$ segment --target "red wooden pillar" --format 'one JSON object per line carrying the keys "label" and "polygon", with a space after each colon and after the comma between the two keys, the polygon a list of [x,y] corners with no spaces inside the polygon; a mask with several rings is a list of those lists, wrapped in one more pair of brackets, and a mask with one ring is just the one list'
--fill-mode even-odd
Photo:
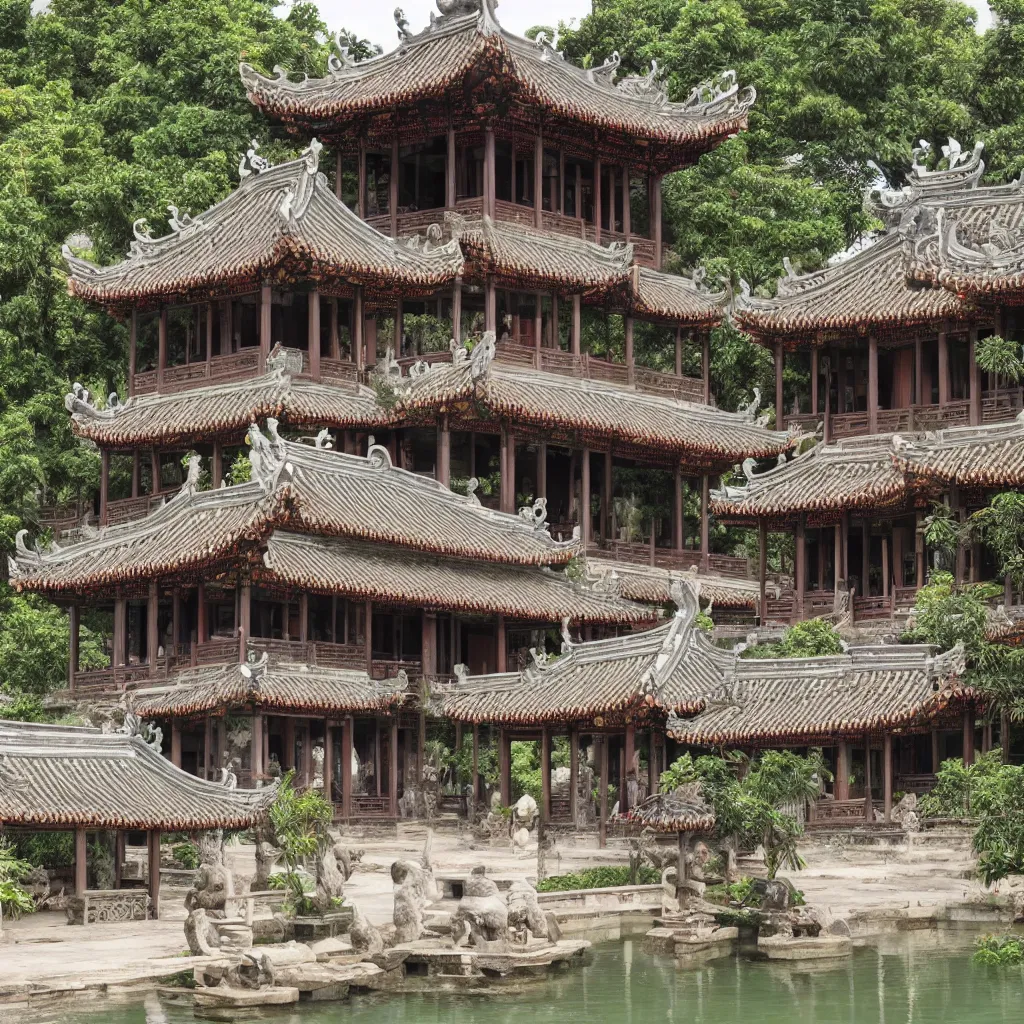
{"label": "red wooden pillar", "polygon": [[544,726],[541,737],[540,765],[542,780],[542,795],[541,810],[542,820],[546,823],[551,820],[551,776],[550,753],[550,735],[548,729]]}
{"label": "red wooden pillar", "polygon": [[79,668],[80,626],[80,610],[77,603],[72,603],[69,607],[69,652],[68,675],[68,687],[70,691],[75,692],[75,678]]}
{"label": "red wooden pillar", "polygon": [[247,660],[247,643],[251,635],[251,585],[247,582],[240,586],[239,601],[239,627],[238,631],[239,649],[239,663],[244,664]]}
{"label": "red wooden pillar", "polygon": [[849,801],[850,752],[848,741],[842,740],[838,742],[835,773],[835,800],[840,801]]}
{"label": "red wooden pillar", "polygon": [[160,830],[153,829],[147,833],[148,866],[148,889],[151,905],[151,917],[155,920],[159,919],[160,885],[160,862],[161,834]]}
{"label": "red wooden pillar", "polygon": [[608,791],[609,773],[609,757],[608,744],[609,738],[607,734],[603,734],[599,737],[600,747],[600,779],[599,784],[600,790],[599,813],[599,847],[604,849],[607,845]]}
{"label": "red wooden pillar", "polygon": [[362,371],[365,367],[366,363],[364,340],[365,319],[363,290],[362,286],[355,286],[354,291],[352,333],[352,346],[351,359],[356,365],[358,371]]}
{"label": "red wooden pillar", "polygon": [[146,649],[147,661],[150,671],[150,675],[154,675],[157,669],[159,640],[158,621],[159,599],[157,583],[151,580],[148,590],[146,628]]}
{"label": "red wooden pillar", "polygon": [[633,383],[635,376],[634,333],[634,323],[633,318],[626,316],[624,320],[625,348],[625,359],[627,370],[627,379],[629,383]]}
{"label": "red wooden pillar", "polygon": [[578,789],[579,736],[578,730],[575,726],[569,726],[570,763],[570,791],[569,795],[570,819],[574,827],[577,819]]}
{"label": "red wooden pillar", "polygon": [[479,724],[474,721],[472,729],[472,790],[473,808],[481,801],[481,793],[479,767]]}
{"label": "red wooden pillar", "polygon": [[87,830],[83,827],[77,827],[75,831],[74,876],[75,894],[79,897],[83,897],[88,887],[87,882]]}
{"label": "red wooden pillar", "polygon": [[534,226],[540,229],[543,225],[543,136],[539,126],[534,144]]}
{"label": "red wooden pillar", "polygon": [[708,333],[704,333],[702,341],[702,369],[703,391],[703,400],[705,404],[710,404],[711,398],[710,371],[710,337]]}
{"label": "red wooden pillar", "polygon": [[877,433],[878,429],[879,388],[878,369],[878,338],[872,334],[869,338],[868,353],[868,384],[867,405],[869,434]]}
{"label": "red wooden pillar", "polygon": [[501,729],[499,737],[499,765],[501,802],[503,806],[510,806],[512,801],[511,772],[510,738],[505,729]]}
{"label": "red wooden pillar", "polygon": [[807,570],[806,549],[806,533],[804,516],[801,514],[798,521],[796,533],[795,556],[794,574],[795,578],[795,603],[793,611],[793,622],[800,621],[803,617]]}
{"label": "red wooden pillar", "polygon": [[701,478],[701,568],[703,572],[708,572],[710,555],[709,544],[709,476],[705,473]]}
{"label": "red wooden pillar", "polygon": [[650,196],[650,216],[655,252],[655,269],[661,269],[663,259],[662,246],[662,178],[659,174],[651,177],[649,186]]}
{"label": "red wooden pillar", "polygon": [[682,376],[682,358],[683,354],[682,333],[682,328],[677,326],[675,332],[675,358],[674,367],[676,376]]}
{"label": "red wooden pillar", "polygon": [[110,474],[110,454],[109,449],[104,448],[101,453],[100,509],[99,516],[100,526],[107,526],[108,510],[109,478]]}
{"label": "red wooden pillar", "polygon": [[444,414],[439,420],[437,430],[437,471],[436,476],[437,480],[447,487],[450,485],[451,446],[451,436],[448,415]]}
{"label": "red wooden pillar", "polygon": [[949,401],[949,369],[948,336],[945,323],[938,334],[938,381],[939,403],[940,407],[946,406]]}
{"label": "red wooden pillar", "polygon": [[178,768],[181,768],[182,762],[182,747],[181,724],[179,718],[174,718],[171,723],[171,735],[170,758],[173,765]]}
{"label": "red wooden pillar", "polygon": [[624,758],[624,768],[620,782],[620,812],[630,809],[628,790],[628,778],[633,766],[635,750],[635,725],[630,721],[625,727]]}
{"label": "red wooden pillar", "polygon": [[135,392],[135,383],[134,379],[137,365],[137,310],[133,308],[131,314],[130,325],[129,348],[128,391],[129,397],[134,396]]}
{"label": "red wooden pillar", "polygon": [[496,633],[497,647],[496,657],[497,661],[497,672],[502,673],[507,672],[507,648],[506,625],[505,617],[502,613],[497,616],[497,629]]}
{"label": "red wooden pillar", "polygon": [[784,430],[784,420],[785,416],[783,386],[784,358],[784,351],[782,341],[777,341],[774,347],[775,391],[775,407],[776,419],[775,426],[776,430]]}
{"label": "red wooden pillar", "polygon": [[674,468],[673,481],[672,503],[673,519],[673,548],[680,553],[684,547],[684,517],[683,480],[681,467],[678,463]]}
{"label": "red wooden pillar", "polygon": [[818,412],[819,392],[819,350],[815,345],[811,350],[811,413],[816,416]]}
{"label": "red wooden pillar", "polygon": [[370,600],[366,600],[364,610],[364,653],[367,673],[372,679],[373,673],[373,657],[372,638],[373,616],[373,602]]}
{"label": "red wooden pillar", "polygon": [[[572,298],[571,345],[571,352],[573,356],[581,356],[581,296],[575,293]],[[577,206],[580,202],[577,198]]]}
{"label": "red wooden pillar", "polygon": [[157,387],[157,391],[162,391],[167,359],[168,335],[168,312],[166,307],[162,307],[160,311],[158,331]]}
{"label": "red wooden pillar", "polygon": [[972,328],[969,333],[969,421],[971,425],[980,425],[982,421],[982,395],[980,370],[976,362],[977,334],[977,328]]}
{"label": "red wooden pillar", "polygon": [[270,284],[262,284],[260,291],[259,349],[259,369],[262,374],[266,369],[266,362],[271,350],[272,318],[272,289]]}
{"label": "red wooden pillar", "polygon": [[582,452],[581,475],[581,488],[580,533],[582,546],[585,550],[590,541],[591,527],[591,514],[590,510],[591,492],[590,448],[584,448]]}
{"label": "red wooden pillar", "polygon": [[973,706],[968,708],[963,714],[963,762],[965,766],[969,766],[974,763],[975,755],[975,735],[974,710]]}
{"label": "red wooden pillar", "polygon": [[594,221],[594,241],[600,245],[601,237],[603,208],[602,187],[602,180],[603,172],[601,159],[597,156],[593,162],[593,193]]}
{"label": "red wooden pillar", "polygon": [[461,344],[462,296],[462,282],[461,278],[457,278],[453,286],[452,305],[452,336],[457,344]]}
{"label": "red wooden pillar", "polygon": [[867,823],[873,822],[874,818],[873,810],[872,793],[871,760],[871,736],[868,732],[865,736],[865,819]]}
{"label": "red wooden pillar", "polygon": [[768,616],[767,603],[767,588],[766,584],[767,572],[767,525],[765,520],[761,519],[758,524],[759,544],[759,580],[760,584],[759,603],[759,617],[762,627],[767,621]]}
{"label": "red wooden pillar", "polygon": [[127,644],[126,630],[127,622],[127,600],[122,596],[118,596],[114,603],[113,644],[112,658],[114,667],[124,666],[126,660],[125,656]]}
{"label": "red wooden pillar", "polygon": [[341,772],[342,780],[342,817],[349,818],[353,817],[352,794],[352,759],[354,719],[350,716],[344,720],[342,734]]}
{"label": "red wooden pillar", "polygon": [[211,485],[213,489],[219,489],[223,481],[223,449],[220,441],[214,441],[212,448],[211,473]]}
{"label": "red wooden pillar", "polygon": [[392,140],[389,185],[389,198],[388,205],[390,221],[390,233],[393,238],[398,236],[398,208],[400,167],[399,158],[399,136],[395,134]]}
{"label": "red wooden pillar", "polygon": [[389,803],[391,815],[397,817],[398,812],[398,716],[392,716],[390,723],[389,761]]}
{"label": "red wooden pillar", "polygon": [[320,360],[321,331],[320,300],[319,290],[315,288],[308,293],[308,337],[307,342],[310,374],[314,381],[319,381],[321,377]]}

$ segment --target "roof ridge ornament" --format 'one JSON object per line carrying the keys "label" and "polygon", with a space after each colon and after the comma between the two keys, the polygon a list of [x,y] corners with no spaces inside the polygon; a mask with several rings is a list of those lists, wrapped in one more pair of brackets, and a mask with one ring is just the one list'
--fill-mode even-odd
{"label": "roof ridge ornament", "polygon": [[478,381],[486,377],[494,360],[496,352],[496,334],[494,330],[489,330],[484,332],[480,340],[474,346],[469,356],[472,380]]}
{"label": "roof ridge ornament", "polygon": [[727,112],[745,112],[752,107],[756,99],[756,91],[751,85],[739,90],[737,71],[733,69],[727,69],[697,84],[682,104],[683,110],[702,116]]}
{"label": "roof ridge ornament", "polygon": [[395,7],[393,15],[397,28],[397,32],[400,42],[407,42],[413,37],[413,33],[410,31],[408,22],[401,7]]}
{"label": "roof ridge ornament", "polygon": [[183,496],[190,496],[195,494],[199,488],[199,483],[202,471],[202,458],[198,453],[192,452],[187,459],[187,475],[179,494]]}
{"label": "roof ridge ornament", "polygon": [[393,466],[390,453],[387,447],[376,443],[373,434],[368,437],[367,461],[374,469],[383,470],[390,470]]}
{"label": "roof ridge ornament", "polygon": [[249,458],[251,469],[251,479],[255,480],[265,492],[271,491],[277,484],[283,472],[290,475],[292,467],[286,461],[284,444],[277,431],[278,423],[273,417],[266,420],[269,438],[263,435],[255,422],[251,424],[247,433],[247,440],[250,446]]}
{"label": "roof ridge ornament", "polygon": [[139,738],[158,755],[162,753],[162,742],[163,736],[162,729],[151,722],[143,723],[142,718],[134,711],[134,694],[128,693],[122,701],[123,715],[123,723],[115,732],[130,739]]}
{"label": "roof ridge ornament", "polygon": [[546,529],[547,513],[547,499],[544,497],[539,497],[534,500],[532,506],[528,505],[521,507],[518,512],[519,518],[532,525],[535,530]]}
{"label": "roof ridge ornament", "polygon": [[342,42],[342,36],[340,30],[333,35],[331,39],[334,50],[327,58],[328,71],[337,76],[354,66],[356,61],[350,54],[350,47]]}
{"label": "roof ridge ornament", "polygon": [[618,70],[621,65],[621,58],[618,50],[613,50],[610,56],[606,57],[603,63],[597,67],[589,69],[587,74],[591,81],[595,83],[613,87]]}
{"label": "roof ridge ornament", "polygon": [[[238,171],[241,180],[258,175],[272,168],[270,161],[262,156],[258,155],[259,143],[257,139],[252,139],[247,150],[240,159]],[[144,240],[152,240],[148,238]]]}
{"label": "roof ridge ornament", "polygon": [[668,95],[660,74],[657,59],[651,58],[651,69],[646,75],[638,76],[626,76],[619,80],[615,86],[620,93],[635,99],[647,101],[654,106],[665,106],[668,101]]}

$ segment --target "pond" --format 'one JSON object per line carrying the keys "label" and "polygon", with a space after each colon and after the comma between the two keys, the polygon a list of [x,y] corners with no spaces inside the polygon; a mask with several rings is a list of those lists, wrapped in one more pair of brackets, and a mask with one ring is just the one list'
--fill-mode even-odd
{"label": "pond", "polygon": [[[526,993],[468,997],[417,995],[356,997],[349,1003],[311,1004],[231,1018],[293,1024],[520,1024],[643,1024],[655,1021],[685,1021],[689,1024],[962,1024],[1019,1024],[1024,1013],[1024,968],[986,968],[971,964],[971,936],[923,931],[889,939],[881,946],[855,949],[853,957],[837,966],[780,964],[749,960],[742,955],[716,961],[701,969],[677,971],[671,959],[642,953],[640,938],[595,946],[587,967],[537,984]],[[184,1024],[196,1021],[190,1006],[160,1002],[152,995],[144,1003],[110,1006],[97,1014],[70,1009],[47,1016],[55,1024]]]}

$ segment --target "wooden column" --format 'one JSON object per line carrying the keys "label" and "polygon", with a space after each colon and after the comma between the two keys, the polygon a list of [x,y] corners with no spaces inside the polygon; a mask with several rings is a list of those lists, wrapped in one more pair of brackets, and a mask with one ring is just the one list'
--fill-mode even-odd
{"label": "wooden column", "polygon": [[579,735],[577,727],[569,726],[570,763],[570,788],[569,797],[570,819],[574,827],[577,821],[578,805],[578,774],[579,752]]}
{"label": "wooden column", "polygon": [[543,225],[543,137],[542,132],[539,127],[534,143],[534,226],[540,229]]}
{"label": "wooden column", "polygon": [[272,318],[272,288],[270,284],[262,284],[260,291],[259,349],[259,369],[262,374],[266,368],[266,361],[271,350]]}
{"label": "wooden column", "polygon": [[541,351],[543,342],[543,298],[542,294],[538,292],[535,296],[534,319],[534,361],[536,369],[541,369],[542,365],[542,355]]}
{"label": "wooden column", "polygon": [[124,666],[126,662],[127,635],[127,599],[119,595],[114,602],[113,640],[112,661],[114,667]]}
{"label": "wooden column", "polygon": [[132,453],[131,488],[131,497],[136,498],[140,496],[141,490],[141,454],[138,449],[134,449]]}
{"label": "wooden column", "polygon": [[536,476],[536,497],[547,499],[547,446],[546,442],[539,442],[537,446],[537,452],[536,457],[537,461]]}
{"label": "wooden column", "polygon": [[354,290],[352,336],[352,350],[351,357],[359,372],[365,368],[365,354],[364,331],[365,327],[364,296],[362,286],[356,286]]}
{"label": "wooden column", "polygon": [[849,801],[850,752],[848,741],[842,740],[838,743],[836,760],[835,781],[835,800],[840,801]]}
{"label": "wooden column", "polygon": [[922,532],[924,513],[918,511],[915,515],[915,549],[916,583],[918,589],[924,586],[925,578],[926,562],[925,539]]}
{"label": "wooden column", "polygon": [[462,282],[461,278],[457,278],[453,286],[452,305],[452,335],[457,344],[461,344],[462,339],[461,335],[462,307]]}
{"label": "wooden column", "polygon": [[309,371],[313,381],[319,381],[321,377],[320,363],[321,353],[321,334],[320,299],[319,290],[315,288],[308,293],[308,347]]}
{"label": "wooden column", "polygon": [[833,583],[833,591],[838,591],[840,588],[840,581],[845,579],[843,575],[842,560],[842,527],[840,521],[834,524]]}
{"label": "wooden column", "polygon": [[609,534],[612,519],[613,479],[612,454],[610,450],[605,452],[602,479],[602,493],[600,526],[602,543],[607,545],[610,538]]}
{"label": "wooden column", "polygon": [[492,126],[486,125],[484,132],[484,195],[483,208],[486,213],[493,218],[495,214],[496,169],[495,152],[495,138]]}
{"label": "wooden column", "polygon": [[585,447],[582,451],[581,472],[581,507],[580,511],[581,541],[584,551],[590,540],[591,524],[590,504],[591,494],[590,449]]}
{"label": "wooden column", "polygon": [[870,824],[874,819],[871,791],[872,787],[871,768],[871,737],[869,732],[865,737],[865,821]]}
{"label": "wooden column", "polygon": [[352,759],[354,719],[350,716],[343,721],[342,736],[341,771],[342,791],[342,815],[347,818],[353,817],[352,799],[352,773],[351,769]]}
{"label": "wooden column", "polygon": [[874,335],[870,335],[868,341],[868,381],[867,404],[869,434],[877,433],[878,429],[879,388],[878,371],[878,338]]}
{"label": "wooden column", "polygon": [[423,675],[427,677],[436,675],[437,671],[437,615],[423,610],[421,618],[421,663]]}
{"label": "wooden column", "polygon": [[883,598],[889,598],[889,544],[888,537],[883,534],[881,538],[882,578],[882,594]]}
{"label": "wooden column", "polygon": [[150,668],[150,676],[155,674],[158,662],[159,633],[158,628],[158,619],[159,601],[157,583],[151,580],[148,590],[146,629],[147,647],[147,662]]}
{"label": "wooden column", "polygon": [[213,489],[219,489],[223,481],[223,450],[220,441],[214,441],[212,447],[211,472],[211,484]]}
{"label": "wooden column", "polygon": [[760,623],[763,627],[767,620],[767,589],[766,585],[767,569],[767,525],[765,519],[760,519],[758,523],[759,547],[759,577],[760,585],[759,608]]}
{"label": "wooden column", "polygon": [[204,719],[203,756],[202,777],[208,780],[214,780],[215,767],[213,755],[213,749],[214,735],[213,720],[208,713]]}
{"label": "wooden column", "polygon": [[308,642],[309,636],[308,622],[309,618],[309,611],[308,592],[302,591],[299,595],[299,638],[300,642],[304,643]]}
{"label": "wooden column", "polygon": [[775,343],[774,350],[775,390],[775,409],[776,415],[775,430],[783,430],[785,417],[783,383],[784,361],[784,352],[783,345],[781,341]]}
{"label": "wooden column", "polygon": [[919,405],[924,404],[923,385],[923,345],[921,337],[915,337],[914,342],[914,377],[913,400],[915,405]]}
{"label": "wooden column", "polygon": [[624,769],[621,774],[619,800],[620,812],[630,809],[627,781],[633,765],[635,750],[635,725],[628,721],[625,727],[624,748]]}
{"label": "wooden column", "polygon": [[962,725],[963,737],[963,762],[965,766],[969,766],[973,764],[975,759],[975,742],[974,709],[971,707],[963,713]]}
{"label": "wooden column", "polygon": [[497,664],[497,672],[502,673],[507,672],[507,648],[506,625],[505,617],[502,613],[497,616],[497,627],[496,634],[497,650],[496,654]]}
{"label": "wooden column", "polygon": [[630,185],[630,171],[628,165],[623,165],[622,170],[622,230],[628,242],[631,231]]}
{"label": "wooden column", "polygon": [[703,400],[705,404],[710,404],[711,400],[710,365],[710,337],[709,333],[704,333],[702,340],[702,369],[703,391]]}
{"label": "wooden column", "polygon": [[479,724],[474,722],[472,728],[472,799],[473,805],[471,812],[481,800],[479,765]]}
{"label": "wooden column", "polygon": [[100,506],[99,517],[100,526],[107,526],[110,465],[110,454],[109,449],[105,448],[101,452]]}
{"label": "wooden column", "polygon": [[625,358],[627,370],[627,379],[629,383],[633,383],[635,376],[634,333],[634,323],[633,318],[626,316],[624,320],[625,348]]}
{"label": "wooden column", "polygon": [[657,734],[653,727],[648,730],[648,795],[654,795],[658,793],[659,787],[659,775],[657,763],[658,753],[657,742]]}
{"label": "wooden column", "polygon": [[938,332],[938,381],[939,403],[940,407],[947,405],[949,401],[949,366],[948,337],[946,325]]}
{"label": "wooden column", "polygon": [[251,635],[251,585],[246,581],[239,587],[239,627],[238,631],[239,649],[239,664],[245,664],[247,660],[247,643]]}
{"label": "wooden column", "polygon": [[870,541],[871,537],[870,526],[870,521],[866,517],[862,522],[862,543],[861,576],[860,595],[866,597],[870,596]]}
{"label": "wooden column", "polygon": [[977,328],[971,328],[969,334],[969,421],[971,425],[980,425],[982,421],[982,385],[979,368],[976,362],[977,337],[978,333]]}
{"label": "wooden column", "polygon": [[135,392],[135,383],[134,379],[137,365],[137,310],[133,308],[131,314],[130,322],[129,345],[128,392],[129,397],[134,396]]}
{"label": "wooden column", "polygon": [[572,356],[581,356],[581,296],[575,293],[572,297],[572,313],[570,343]]}
{"label": "wooden column", "polygon": [[599,739],[600,745],[600,774],[599,793],[600,797],[599,806],[599,847],[603,849],[607,846],[608,789],[609,756],[608,747],[609,736],[602,734]]}
{"label": "wooden column", "polygon": [[801,514],[798,520],[796,533],[794,573],[795,579],[795,596],[794,621],[799,621],[803,618],[803,614],[806,586],[807,565],[806,552],[806,537],[805,516]]}
{"label": "wooden column", "polygon": [[390,723],[389,756],[389,799],[390,813],[397,818],[398,811],[398,716],[393,716]]}
{"label": "wooden column", "polygon": [[682,359],[683,353],[682,328],[677,326],[675,332],[675,356],[674,367],[676,376],[682,376]]}
{"label": "wooden column", "polygon": [[79,827],[75,829],[74,856],[74,884],[76,896],[83,897],[88,887],[87,882],[87,830],[83,827]]}
{"label": "wooden column", "polygon": [[884,821],[888,825],[891,821],[893,794],[893,765],[892,734],[886,731],[883,738],[883,799]]}
{"label": "wooden column", "polygon": [[510,754],[510,740],[507,732],[501,728],[499,736],[499,782],[502,806],[509,807],[512,801]]}
{"label": "wooden column", "polygon": [[456,172],[456,135],[453,127],[449,126],[447,134],[446,164],[445,168],[446,176],[446,197],[445,204],[448,209],[454,209],[457,201]]}
{"label": "wooden column", "polygon": [[673,547],[677,552],[683,550],[685,538],[684,517],[683,479],[681,467],[678,463],[674,468],[673,479],[672,506],[673,516]]}
{"label": "wooden column", "polygon": [[160,494],[162,489],[162,475],[161,454],[158,449],[154,448],[151,451],[151,494],[156,495]]}
{"label": "wooden column", "polygon": [[393,323],[393,332],[392,345],[395,357],[400,359],[404,354],[404,309],[401,297],[396,299]]}
{"label": "wooden column", "polygon": [[550,743],[551,739],[548,729],[544,726],[541,737],[540,765],[542,788],[541,815],[544,822],[551,822],[551,784]]}
{"label": "wooden column", "polygon": [[73,603],[68,607],[69,627],[69,651],[68,674],[68,689],[74,693],[75,687],[75,678],[79,668],[80,628],[80,609],[78,603]]}
{"label": "wooden column", "polygon": [[507,513],[515,513],[515,473],[516,469],[515,454],[515,438],[513,434],[507,427],[503,427],[501,437],[501,463],[500,470],[501,474],[500,489],[501,506],[500,510]]}
{"label": "wooden column", "polygon": [[663,260],[662,245],[662,177],[658,175],[650,178],[649,193],[651,206],[650,215],[651,225],[655,251],[655,269],[661,269]]}
{"label": "wooden column", "polygon": [[364,607],[364,653],[367,673],[372,677],[373,669],[372,638],[373,610],[373,601],[367,600]]}
{"label": "wooden column", "polygon": [[485,331],[492,331],[497,332],[497,314],[496,291],[495,284],[492,276],[488,275],[485,280],[485,301],[484,305],[485,321]]}
{"label": "wooden column", "polygon": [[394,239],[398,234],[398,210],[399,188],[399,140],[397,134],[392,138],[389,184],[389,202],[390,234]]}
{"label": "wooden column", "polygon": [[147,832],[147,846],[148,892],[150,897],[152,918],[158,920],[160,915],[159,909],[160,899],[160,865],[161,831],[153,829]]}
{"label": "wooden column", "polygon": [[162,307],[159,315],[158,338],[157,381],[157,390],[162,392],[167,359],[168,337],[168,312],[166,307]]}
{"label": "wooden column", "polygon": [[440,419],[437,430],[437,480],[447,487],[450,485],[451,443],[448,414],[444,414]]}
{"label": "wooden column", "polygon": [[205,643],[208,639],[208,618],[206,604],[206,594],[205,583],[201,582],[197,586],[197,637],[198,643]]}
{"label": "wooden column", "polygon": [[603,202],[602,197],[602,163],[600,158],[595,158],[593,162],[593,195],[594,217],[594,241],[599,244],[601,240]]}
{"label": "wooden column", "polygon": [[709,476],[705,473],[701,478],[701,569],[706,573],[709,568],[709,559],[710,555],[709,544]]}
{"label": "wooden column", "polygon": [[810,372],[811,380],[811,394],[810,398],[811,406],[810,412],[816,416],[818,412],[819,394],[819,350],[815,345],[811,350],[811,358],[810,356],[811,368]]}
{"label": "wooden column", "polygon": [[182,746],[181,723],[179,718],[173,718],[171,724],[170,758],[173,765],[178,768],[181,768],[182,760]]}

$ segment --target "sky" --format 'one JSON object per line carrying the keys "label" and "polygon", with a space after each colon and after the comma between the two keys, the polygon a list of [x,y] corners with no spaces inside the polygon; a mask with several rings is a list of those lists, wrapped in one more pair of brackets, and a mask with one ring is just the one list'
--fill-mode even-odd
{"label": "sky", "polygon": [[[393,16],[394,6],[386,0],[315,0],[322,16],[332,32],[343,27],[363,38],[379,44],[387,51],[397,47],[397,32]],[[591,9],[591,0],[502,0],[496,14],[504,28],[521,35],[527,28],[536,25],[556,26],[559,20],[582,19]],[[437,11],[433,0],[391,0],[402,8],[411,31],[417,32],[428,24],[430,11]],[[986,0],[968,0],[979,12],[979,27],[982,31],[989,24],[990,18]]]}

